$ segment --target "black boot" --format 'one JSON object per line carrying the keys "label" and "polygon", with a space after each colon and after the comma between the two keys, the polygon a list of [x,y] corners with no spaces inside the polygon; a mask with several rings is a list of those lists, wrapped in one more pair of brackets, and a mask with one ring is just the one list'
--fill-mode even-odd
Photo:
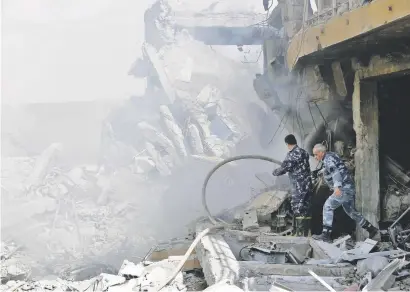
{"label": "black boot", "polygon": [[322,241],[327,242],[331,242],[331,227],[324,226],[323,229],[322,234],[318,235],[313,235],[312,237],[313,239]]}
{"label": "black boot", "polygon": [[294,216],[292,219],[292,231],[291,236],[296,236],[297,234],[297,228],[298,228],[296,219]]}
{"label": "black boot", "polygon": [[303,233],[304,237],[308,237],[310,235],[311,225],[311,217],[304,217],[303,222]]}
{"label": "black boot", "polygon": [[294,235],[301,237],[307,237],[309,236],[310,226],[310,217],[296,217],[295,220],[296,224],[295,228],[296,230],[296,234]]}
{"label": "black boot", "polygon": [[372,239],[373,239],[378,235],[379,231],[378,229],[369,222],[368,221],[364,221],[366,222],[362,225],[362,228],[366,230],[369,234],[369,238]]}

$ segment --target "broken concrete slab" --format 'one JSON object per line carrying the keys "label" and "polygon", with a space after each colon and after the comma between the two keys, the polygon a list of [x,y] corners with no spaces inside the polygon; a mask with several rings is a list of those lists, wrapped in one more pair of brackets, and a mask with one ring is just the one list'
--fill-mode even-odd
{"label": "broken concrete slab", "polygon": [[259,229],[259,227],[257,215],[257,211],[255,210],[247,210],[249,211],[245,211],[242,224],[243,224],[243,230],[246,231],[250,231]]}
{"label": "broken concrete slab", "polygon": [[[137,279],[137,285],[140,289],[140,291],[157,291],[173,274],[179,262],[167,260],[162,261],[153,263],[145,267],[143,275]],[[182,290],[184,286],[183,283],[183,276],[180,271],[176,276],[162,291],[176,291],[172,289]]]}
{"label": "broken concrete slab", "polygon": [[136,264],[125,259],[122,265],[119,270],[118,275],[121,276],[122,276],[128,279],[131,278],[136,278],[142,276],[143,272],[144,274],[145,267],[142,263]]}
{"label": "broken concrete slab", "polygon": [[[356,254],[366,254],[370,253],[377,244],[377,241],[371,239],[367,239],[363,242],[360,242],[359,245],[358,249],[357,247],[357,252],[354,253]],[[352,250],[351,251],[352,253]]]}
{"label": "broken concrete slab", "polygon": [[[246,291],[275,291],[274,283],[280,284],[288,288],[293,291],[329,291],[310,276],[286,276],[268,275],[270,276],[251,277],[247,277],[241,280],[239,286]],[[326,277],[322,278],[337,291],[343,291],[346,287],[342,285],[337,281],[342,278]]]}
{"label": "broken concrete slab", "polygon": [[309,243],[313,250],[312,254],[312,258],[315,259],[320,259],[318,260],[326,259],[330,259],[330,258],[321,247],[319,244],[319,241],[317,241],[311,238],[310,240],[309,238]]}
{"label": "broken concrete slab", "polygon": [[289,196],[289,192],[285,191],[277,190],[273,190],[265,192],[259,195],[249,203],[245,210],[257,210],[257,216],[262,218],[267,216],[274,212],[276,212],[283,203]]}
{"label": "broken concrete slab", "polygon": [[341,259],[344,261],[351,262],[357,260],[374,257],[375,256],[383,256],[391,258],[395,258],[404,256],[410,253],[398,250],[385,251],[381,252],[377,252],[366,254],[354,254],[352,255],[348,253],[352,250],[348,251],[347,251],[342,254]]}
{"label": "broken concrete slab", "polygon": [[[221,281],[227,280],[231,283],[235,283],[238,279],[239,275],[239,264],[231,250],[228,244],[220,234],[210,234],[203,237],[199,242],[196,248],[196,252],[208,285],[212,285]],[[205,226],[202,226],[197,229],[198,233],[204,230]]]}
{"label": "broken concrete slab", "polygon": [[406,259],[396,259],[393,261],[380,272],[369,284],[364,287],[362,291],[375,291],[386,290],[390,288],[394,285],[394,279],[392,278],[392,274],[397,270],[410,263],[405,260]]}
{"label": "broken concrete slab", "polygon": [[295,244],[289,249],[289,253],[296,259],[299,264],[304,262],[309,255],[312,249],[310,245],[304,244]]}
{"label": "broken concrete slab", "polygon": [[249,277],[256,277],[262,275],[275,275],[298,276],[308,276],[310,270],[322,277],[342,277],[346,276],[354,271],[354,267],[349,264],[340,264],[334,265],[330,264],[320,265],[306,265],[278,264],[265,264],[258,262],[252,262],[239,262],[240,270],[240,278]]}
{"label": "broken concrete slab", "polygon": [[99,281],[98,286],[99,290],[100,288],[102,292],[103,291],[107,290],[109,287],[113,286],[117,286],[122,284],[126,282],[126,281],[125,277],[114,275],[102,273],[100,276],[101,281]]}
{"label": "broken concrete slab", "polygon": [[334,290],[332,286],[331,286],[324,280],[312,271],[310,270],[309,272],[311,276],[317,280],[322,286],[326,287],[329,291],[334,292],[336,292],[336,290]]}
{"label": "broken concrete slab", "polygon": [[[341,250],[336,246],[330,243],[328,243],[321,241],[315,241],[317,247],[321,249],[328,258],[338,258],[342,255],[343,251]],[[313,240],[314,241],[313,239],[311,242],[311,244]],[[316,251],[317,253],[317,250]]]}
{"label": "broken concrete slab", "polygon": [[229,283],[229,281],[221,281],[209,287],[202,291],[211,292],[238,292],[245,291],[240,288],[239,287]]}
{"label": "broken concrete slab", "polygon": [[261,235],[257,238],[257,242],[262,243],[267,243],[272,242],[278,244],[291,244],[289,245],[298,244],[306,244],[310,245],[310,243],[309,238],[305,237],[276,236],[270,235]]}
{"label": "broken concrete slab", "polygon": [[352,238],[350,237],[352,236],[348,235],[347,236],[340,238],[334,241],[333,244],[334,246],[338,246],[342,244],[348,240]]}
{"label": "broken concrete slab", "polygon": [[[191,253],[191,255],[186,261],[181,271],[188,271],[196,269],[201,269],[200,263],[199,262],[195,255],[192,255]],[[170,256],[167,260],[181,262],[179,261],[183,260],[184,256]]]}
{"label": "broken concrete slab", "polygon": [[163,63],[158,56],[158,52],[157,51],[151,44],[145,43],[142,46],[142,48],[143,52],[148,56],[158,75],[158,77],[164,90],[166,94],[167,99],[166,102],[171,104],[175,101],[176,97],[176,94],[170,83],[167,73],[166,73],[164,68]]}
{"label": "broken concrete slab", "polygon": [[357,272],[360,276],[364,276],[367,272],[371,272],[372,276],[373,277],[374,277],[380,273],[384,267],[386,267],[389,263],[388,259],[386,257],[380,256],[375,256],[357,262]]}

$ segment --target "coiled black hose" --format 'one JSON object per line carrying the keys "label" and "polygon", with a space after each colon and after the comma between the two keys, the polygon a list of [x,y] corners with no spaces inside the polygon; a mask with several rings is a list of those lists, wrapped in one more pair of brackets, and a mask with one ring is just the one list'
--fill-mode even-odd
{"label": "coiled black hose", "polygon": [[266,156],[258,155],[238,155],[240,156],[235,156],[227,159],[217,164],[207,175],[203,184],[202,191],[202,203],[203,207],[205,210],[210,221],[215,225],[219,224],[212,215],[209,210],[208,205],[207,207],[206,192],[207,186],[209,181],[212,176],[219,168],[228,163],[239,160],[246,160],[250,159],[255,160],[261,160],[270,162],[276,164],[280,165],[283,163],[277,160]]}

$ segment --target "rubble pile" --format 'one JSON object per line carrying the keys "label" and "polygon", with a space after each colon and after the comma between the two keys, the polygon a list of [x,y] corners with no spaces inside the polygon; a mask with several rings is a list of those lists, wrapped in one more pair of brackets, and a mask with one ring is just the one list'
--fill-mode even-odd
{"label": "rubble pile", "polygon": [[147,82],[147,90],[143,96],[132,98],[126,105],[108,118],[105,127],[104,138],[106,142],[106,164],[114,164],[118,157],[108,150],[117,147],[124,148],[124,144],[133,150],[134,170],[140,175],[151,175],[155,173],[161,176],[171,176],[174,168],[181,168],[186,160],[193,156],[226,157],[233,155],[238,147],[245,140],[252,142],[255,147],[259,146],[258,129],[255,125],[263,118],[249,108],[259,109],[259,114],[266,115],[266,109],[255,93],[249,81],[258,69],[258,63],[248,64],[229,58],[211,47],[195,40],[188,30],[180,28],[173,22],[174,10],[182,9],[181,3],[163,0],[155,2],[145,14],[146,40],[142,47],[143,57],[137,60],[130,70],[130,74],[138,78],[145,78]]}
{"label": "rubble pile", "polygon": [[[146,41],[142,47],[143,57],[137,61],[131,69],[130,74],[147,80],[147,89],[143,96],[132,97],[113,111],[104,122],[101,137],[101,158],[96,165],[61,165],[59,158],[65,145],[55,143],[46,148],[40,155],[31,157],[12,157],[3,159],[2,172],[2,235],[4,240],[22,246],[20,254],[4,261],[4,278],[10,281],[25,279],[36,279],[49,275],[56,275],[66,280],[78,280],[93,276],[101,270],[108,273],[120,265],[121,259],[131,256],[138,257],[152,246],[155,241],[173,232],[172,226],[163,227],[164,210],[173,209],[166,214],[172,217],[178,203],[186,201],[193,196],[188,183],[195,184],[203,179],[203,172],[225,157],[233,155],[243,147],[260,147],[260,121],[266,114],[265,107],[257,97],[249,81],[259,68],[257,63],[245,63],[227,57],[211,47],[197,41],[186,30],[176,29],[168,15],[172,15],[172,5],[162,0],[156,2],[146,14],[145,20],[147,28]],[[202,212],[199,207],[186,210],[181,216],[181,223],[187,223]],[[229,180],[224,177],[220,180],[227,185],[234,185],[247,196],[246,181],[233,182],[234,178],[230,176]],[[23,267],[21,272],[11,273],[18,258],[30,268]],[[177,221],[180,230],[185,227]],[[137,222],[134,227],[130,222]]]}
{"label": "rubble pile", "polygon": [[[149,228],[138,234],[133,233],[127,224],[133,220],[138,220],[140,227],[149,226],[150,222],[139,217],[142,206],[138,203],[138,196],[125,200],[120,196],[122,192],[112,188],[127,183],[123,179],[115,181],[116,176],[111,177],[99,172],[96,166],[79,166],[70,169],[58,164],[58,149],[61,145],[53,144],[38,157],[28,158],[8,158],[2,169],[3,178],[2,186],[6,191],[2,193],[2,239],[6,242],[2,242],[2,278],[11,279],[25,277],[39,277],[49,275],[62,275],[88,265],[92,276],[95,269],[116,270],[111,267],[119,265],[114,259],[123,256],[139,247],[143,250],[148,249],[154,241]],[[86,272],[82,271],[80,277],[87,277]]]}
{"label": "rubble pile", "polygon": [[[409,250],[406,243],[408,238],[403,239],[407,231],[399,228],[400,222],[404,225],[407,210],[385,230],[381,230],[381,237],[379,241],[368,239],[361,241],[355,242],[350,235],[345,235],[329,243],[317,241],[309,237],[282,236],[290,233],[289,226],[286,221],[281,224],[281,220],[285,204],[288,199],[288,192],[272,189],[264,192],[237,210],[236,225],[215,234],[209,235],[210,239],[204,239],[201,243],[201,249],[208,250],[210,241],[215,245],[219,245],[223,255],[204,254],[198,258],[203,268],[219,270],[215,256],[220,258],[221,263],[233,257],[237,258],[235,262],[230,261],[230,266],[234,271],[236,265],[239,276],[235,280],[238,286],[245,291],[267,291],[275,287],[284,289],[288,291],[327,291],[390,291],[409,290],[410,273]],[[204,275],[209,284],[217,275],[209,273]],[[197,231],[202,230],[207,226],[204,220]],[[222,274],[229,272],[223,269],[218,272]],[[229,246],[228,252],[224,246]]]}
{"label": "rubble pile", "polygon": [[[156,291],[171,275],[179,261],[166,260],[155,262],[144,261],[137,264],[125,260],[118,273],[112,274],[102,273],[98,276],[81,281],[71,281],[58,278],[51,280],[47,280],[31,281],[23,279],[17,279],[8,281],[0,286],[1,291],[80,291],[85,292],[90,291],[108,291],[112,292],[119,291]],[[207,287],[206,283],[198,272],[193,270],[188,272],[180,272],[170,284],[165,287],[162,291],[203,291]]]}

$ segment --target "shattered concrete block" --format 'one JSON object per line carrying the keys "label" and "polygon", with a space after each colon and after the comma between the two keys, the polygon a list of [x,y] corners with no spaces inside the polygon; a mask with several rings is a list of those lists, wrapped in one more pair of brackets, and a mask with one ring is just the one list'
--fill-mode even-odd
{"label": "shattered concrete block", "polygon": [[303,265],[281,264],[268,264],[257,262],[245,261],[243,262],[239,262],[240,268],[240,278],[247,277],[256,277],[262,275],[271,275],[294,276],[308,276],[310,270],[319,276],[324,277],[344,277],[354,272],[354,266],[347,264],[339,264],[335,265],[331,264],[317,265],[309,265],[305,264]]}
{"label": "shattered concrete block", "polygon": [[[196,257],[196,255],[191,255],[186,261],[182,269],[182,271],[188,271],[197,269],[201,269],[200,263],[199,262]],[[179,263],[184,257],[185,256],[170,256],[168,259],[171,261],[175,261]]]}
{"label": "shattered concrete block", "polygon": [[169,108],[165,105],[161,105],[159,111],[160,109],[160,113],[162,121],[164,125],[168,132],[169,136],[168,136],[173,142],[178,152],[181,157],[186,157],[187,153],[184,142],[184,137],[181,129],[175,119]]}
{"label": "shattered concrete block", "polygon": [[243,223],[243,230],[246,231],[250,231],[254,230],[259,229],[259,227],[257,215],[257,211],[255,210],[248,210],[250,211],[245,211],[245,212],[242,223]]}
{"label": "shattered concrete block", "polygon": [[123,276],[127,278],[135,278],[140,277],[143,273],[145,269],[144,265],[142,263],[136,264],[125,259],[122,265],[119,270],[118,274],[119,276]]}
{"label": "shattered concrete block", "polygon": [[[145,268],[143,275],[137,279],[137,283],[141,288],[142,291],[146,290],[151,291],[155,291],[168,280],[175,270],[179,262],[172,261],[166,260],[161,261],[153,263]],[[165,287],[163,291],[175,289],[182,290],[184,286],[183,283],[183,277],[182,272],[179,272],[173,281]]]}
{"label": "shattered concrete block", "polygon": [[[138,283],[137,279],[132,279],[123,284],[118,286],[112,286],[108,288],[107,292],[118,292],[133,291],[137,285]],[[79,291],[83,291],[85,290],[81,290]]]}
{"label": "shattered concrete block", "polygon": [[155,127],[144,121],[137,123],[138,127],[141,131],[146,140],[154,145],[157,144],[164,148],[168,154],[172,157],[172,161],[177,164],[179,163],[179,158],[176,150],[175,147],[169,138],[161,132],[155,128]]}
{"label": "shattered concrete block", "polygon": [[[253,277],[249,278],[247,277],[241,280],[240,287],[247,291],[324,291],[323,287],[317,280],[310,276],[286,276],[269,275],[265,276]],[[326,277],[322,277],[323,281],[324,280],[337,291],[341,291],[346,287],[338,283],[342,278]],[[281,283],[278,285],[276,284]]]}
{"label": "shattered concrete block", "polygon": [[366,239],[365,241],[360,243],[360,245],[358,249],[360,254],[366,254],[370,253],[377,244],[377,241],[370,239]]}
{"label": "shattered concrete block", "polygon": [[164,176],[167,176],[171,174],[171,171],[169,167],[163,160],[158,151],[156,150],[154,145],[148,142],[145,142],[145,146],[147,150],[147,151],[151,156],[159,173]]}
{"label": "shattered concrete block", "polygon": [[334,245],[333,244],[321,241],[316,241],[316,243],[328,257],[333,259],[338,258],[342,255],[343,251],[341,249]]}
{"label": "shattered concrete block", "polygon": [[311,238],[309,242],[313,250],[312,254],[312,258],[314,259],[318,259],[320,260],[325,259],[329,259],[330,258],[321,247],[319,244],[319,241],[317,241],[312,238]]}
{"label": "shattered concrete block", "polygon": [[175,91],[170,83],[169,77],[168,77],[166,72],[165,71],[163,61],[159,58],[157,50],[151,45],[147,43],[143,43],[142,49],[146,56],[148,56],[153,66],[156,70],[159,79],[168,99],[168,103],[172,104],[175,100],[176,96]]}
{"label": "shattered concrete block", "polygon": [[126,279],[124,277],[116,275],[113,275],[102,273],[100,276],[101,281],[98,284],[98,285],[102,292],[103,291],[104,291],[110,287],[113,286],[121,285],[121,284],[125,283]]}
{"label": "shattered concrete block", "polygon": [[277,190],[273,190],[260,194],[256,198],[252,200],[246,208],[246,210],[256,210],[258,218],[270,215],[271,213],[276,212],[288,197],[290,192]]}
{"label": "shattered concrete block", "polygon": [[200,155],[204,154],[204,147],[201,138],[200,133],[198,129],[195,125],[191,124],[188,127],[188,134],[189,132],[188,139],[189,143],[193,154]]}
{"label": "shattered concrete block", "polygon": [[364,287],[362,291],[380,291],[381,289],[386,290],[390,288],[394,285],[394,279],[392,279],[393,273],[397,270],[408,264],[410,262],[405,261],[405,259],[395,259],[382,270],[369,284]]}
{"label": "shattered concrete block", "polygon": [[299,263],[303,263],[306,259],[310,249],[312,248],[309,245],[305,244],[294,244],[289,251],[297,260]]}
{"label": "shattered concrete block", "polygon": [[381,271],[383,268],[387,266],[389,262],[387,258],[382,256],[375,256],[362,260],[358,261],[357,266],[357,271],[360,276],[364,276],[367,272],[371,272],[373,277],[377,276]]}
{"label": "shattered concrete block", "polygon": [[[212,285],[221,281],[227,280],[230,283],[236,283],[239,278],[239,263],[236,259],[229,245],[221,235],[216,234],[212,234],[203,237],[200,241],[196,248],[196,252],[208,285]],[[204,227],[200,227],[197,231],[197,233],[202,232]]]}
{"label": "shattered concrete block", "polygon": [[204,290],[202,291],[211,292],[238,292],[245,291],[240,288],[239,287],[229,283],[228,281],[222,281],[210,286]]}

